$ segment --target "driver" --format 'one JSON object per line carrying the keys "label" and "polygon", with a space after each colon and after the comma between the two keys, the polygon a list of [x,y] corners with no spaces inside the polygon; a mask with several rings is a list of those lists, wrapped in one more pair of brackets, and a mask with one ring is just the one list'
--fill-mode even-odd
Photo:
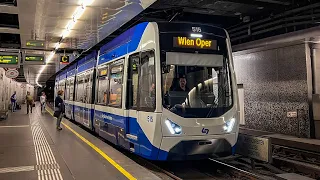
{"label": "driver", "polygon": [[179,86],[173,90],[176,91],[181,91],[188,92],[191,90],[185,85],[187,84],[187,80],[186,80],[185,76],[181,76],[183,77],[180,77],[179,82]]}

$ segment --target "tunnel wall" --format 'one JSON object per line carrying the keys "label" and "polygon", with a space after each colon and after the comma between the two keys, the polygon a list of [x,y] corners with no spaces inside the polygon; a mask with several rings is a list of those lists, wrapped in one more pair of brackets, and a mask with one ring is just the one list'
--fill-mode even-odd
{"label": "tunnel wall", "polygon": [[[295,43],[276,45],[278,46],[260,48],[236,52],[233,54],[236,74],[238,84],[243,84],[244,92],[244,103],[245,125],[247,128],[297,136],[302,137],[310,137],[308,94],[306,58],[306,48],[303,40]],[[297,117],[287,117],[287,112],[297,112]]]}

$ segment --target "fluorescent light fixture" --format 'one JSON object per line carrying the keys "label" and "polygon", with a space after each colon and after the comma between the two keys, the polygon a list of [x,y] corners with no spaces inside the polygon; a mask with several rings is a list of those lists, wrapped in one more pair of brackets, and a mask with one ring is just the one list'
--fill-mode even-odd
{"label": "fluorescent light fixture", "polygon": [[59,49],[61,44],[58,42],[57,44],[56,42],[55,49],[55,50]]}
{"label": "fluorescent light fixture", "polygon": [[81,5],[82,3],[84,7],[91,5],[94,1],[95,0],[80,0],[79,2]]}
{"label": "fluorescent light fixture", "polygon": [[85,7],[84,6],[81,6],[77,7],[77,8],[75,12],[72,17],[73,22],[76,22],[83,14],[85,10]]}
{"label": "fluorescent light fixture", "polygon": [[[91,5],[94,1],[95,0],[80,0],[79,3],[79,5],[74,12],[71,18],[73,18],[67,23],[66,28],[62,33],[61,35],[62,39],[63,39],[69,36],[71,31],[74,27],[77,21],[84,13],[87,6]],[[60,48],[61,42],[57,42],[55,45],[55,51],[50,52],[52,53],[46,58],[46,65],[42,66],[39,73],[37,75],[36,80],[36,84],[41,87],[42,87],[38,82],[40,76],[54,56],[56,50]]]}
{"label": "fluorescent light fixture", "polygon": [[196,38],[202,38],[203,36],[204,35],[200,34],[191,33],[190,36]]}
{"label": "fluorescent light fixture", "polygon": [[66,29],[66,31],[65,29],[63,33],[62,34],[62,39],[63,39],[68,36],[69,36],[69,35],[71,31]]}
{"label": "fluorescent light fixture", "polygon": [[46,64],[45,65],[41,67],[40,71],[37,75],[36,80],[36,84],[41,87],[43,86],[39,84],[38,81],[42,73],[45,69],[50,61],[51,61],[55,54],[55,51],[52,51],[48,57],[46,59]]}

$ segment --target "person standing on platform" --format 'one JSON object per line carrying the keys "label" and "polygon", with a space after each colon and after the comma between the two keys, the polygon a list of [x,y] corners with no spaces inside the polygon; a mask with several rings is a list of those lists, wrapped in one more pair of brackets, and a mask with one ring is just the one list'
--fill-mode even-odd
{"label": "person standing on platform", "polygon": [[65,106],[64,102],[62,98],[64,92],[63,90],[59,90],[58,92],[58,96],[55,99],[55,108],[54,117],[58,118],[57,119],[56,127],[57,125],[57,130],[62,130],[61,126],[61,122],[63,117],[65,113]]}
{"label": "person standing on platform", "polygon": [[34,104],[33,98],[30,94],[30,92],[27,92],[26,98],[27,108],[27,114],[29,114],[29,108],[31,113],[32,113],[33,104]]}
{"label": "person standing on platform", "polygon": [[11,112],[15,112],[16,108],[16,103],[17,99],[16,95],[16,91],[15,90],[11,97]]}
{"label": "person standing on platform", "polygon": [[46,109],[45,110],[46,106],[46,97],[45,92],[42,92],[42,95],[40,97],[41,108],[41,112],[45,111]]}

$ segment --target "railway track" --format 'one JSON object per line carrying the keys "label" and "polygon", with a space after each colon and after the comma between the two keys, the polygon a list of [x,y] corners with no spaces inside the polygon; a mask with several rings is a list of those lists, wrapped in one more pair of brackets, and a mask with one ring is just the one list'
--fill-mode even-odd
{"label": "railway track", "polygon": [[320,155],[319,153],[311,152],[293,148],[277,145],[272,145],[273,147],[273,163],[275,166],[288,172],[294,172],[311,178],[318,179],[320,178]]}

